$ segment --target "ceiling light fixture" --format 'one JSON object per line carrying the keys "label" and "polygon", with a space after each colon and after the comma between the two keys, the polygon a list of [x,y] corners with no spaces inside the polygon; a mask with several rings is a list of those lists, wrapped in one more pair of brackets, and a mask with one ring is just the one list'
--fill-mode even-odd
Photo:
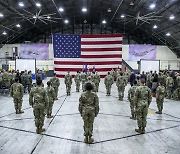
{"label": "ceiling light fixture", "polygon": [[130,6],[133,6],[134,4],[134,2],[130,2]]}
{"label": "ceiling light fixture", "polygon": [[157,29],[157,25],[154,25],[153,28],[156,29]]}
{"label": "ceiling light fixture", "polygon": [[107,11],[108,13],[112,12],[112,11],[109,7]]}
{"label": "ceiling light fixture", "polygon": [[22,26],[19,24],[17,24],[16,27],[20,28]]}
{"label": "ceiling light fixture", "polygon": [[36,4],[37,7],[41,7],[41,5],[38,1]]}
{"label": "ceiling light fixture", "polygon": [[3,17],[4,16],[1,12],[0,15],[0,17]]}
{"label": "ceiling light fixture", "polygon": [[19,2],[19,6],[24,7],[24,3],[23,2]]}
{"label": "ceiling light fixture", "polygon": [[65,22],[66,24],[70,22],[66,19],[64,22]]}
{"label": "ceiling light fixture", "polygon": [[52,17],[48,16],[47,15],[47,19],[50,19]]}
{"label": "ceiling light fixture", "polygon": [[6,31],[5,31],[1,34],[6,35],[7,35]]}
{"label": "ceiling light fixture", "polygon": [[121,18],[124,18],[125,16],[126,15],[121,15]]}
{"label": "ceiling light fixture", "polygon": [[151,7],[149,8],[154,9],[156,5],[154,3],[149,6]]}
{"label": "ceiling light fixture", "polygon": [[171,20],[173,20],[175,17],[176,16],[172,15],[168,18]]}
{"label": "ceiling light fixture", "polygon": [[82,12],[87,12],[87,8],[83,7],[82,10]]}
{"label": "ceiling light fixture", "polygon": [[105,24],[106,24],[106,20],[103,20],[102,23]]}
{"label": "ceiling light fixture", "polygon": [[166,36],[170,36],[171,35],[168,31],[168,33],[166,33]]}
{"label": "ceiling light fixture", "polygon": [[34,14],[33,18],[36,19],[37,18]]}
{"label": "ceiling light fixture", "polygon": [[64,10],[61,6],[59,9],[60,12],[63,12]]}

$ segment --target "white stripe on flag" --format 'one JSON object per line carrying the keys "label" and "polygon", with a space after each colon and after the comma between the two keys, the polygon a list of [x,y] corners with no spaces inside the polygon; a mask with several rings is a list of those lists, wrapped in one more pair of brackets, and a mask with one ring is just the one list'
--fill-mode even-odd
{"label": "white stripe on flag", "polygon": [[54,58],[54,61],[57,61],[62,62],[60,61],[65,62],[104,62],[113,61],[117,61],[121,62],[122,60],[122,58],[97,58],[99,59],[95,58],[86,58],[88,59],[84,58]]}
{"label": "white stripe on flag", "polygon": [[108,51],[98,52],[94,52],[92,51],[84,52],[82,50],[81,55],[115,55],[113,54],[118,55],[118,54],[120,55],[123,53],[120,51]]}
{"label": "white stripe on flag", "polygon": [[81,45],[81,48],[93,48],[91,49],[96,48],[122,48],[122,44],[103,44],[99,45]]}
{"label": "white stripe on flag", "polygon": [[88,42],[101,41],[122,41],[122,37],[110,37],[106,38],[81,38],[82,43],[84,40],[84,42]]}

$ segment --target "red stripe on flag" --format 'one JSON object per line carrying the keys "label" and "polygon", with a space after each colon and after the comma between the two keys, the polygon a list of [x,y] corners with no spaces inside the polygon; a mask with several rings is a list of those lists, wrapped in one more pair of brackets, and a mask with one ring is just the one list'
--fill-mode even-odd
{"label": "red stripe on flag", "polygon": [[84,64],[91,65],[108,65],[117,64],[121,65],[122,63],[122,61],[111,61],[97,62],[99,61],[95,62],[78,62],[74,61],[76,62],[68,61],[54,61],[54,64],[59,65],[86,65]]}
{"label": "red stripe on flag", "polygon": [[120,34],[93,34],[95,35],[88,34],[84,34],[80,36],[82,37],[80,38],[102,38],[115,37],[121,37],[124,35]]}
{"label": "red stripe on flag", "polygon": [[83,41],[82,40],[81,45],[100,45],[103,44],[101,45],[112,44],[122,44],[122,41],[95,41],[89,42]]}
{"label": "red stripe on flag", "polygon": [[81,48],[81,51],[85,52],[86,51],[122,51],[122,48]]}
{"label": "red stripe on flag", "polygon": [[[63,78],[66,76],[64,75],[56,74],[56,77]],[[100,78],[103,78],[107,75],[100,75]],[[75,75],[72,75],[73,79]]]}
{"label": "red stripe on flag", "polygon": [[122,55],[120,54],[115,54],[113,55],[81,55],[81,58],[90,58],[88,59],[93,58],[122,58]]}
{"label": "red stripe on flag", "polygon": [[[55,68],[55,71],[65,71],[63,72],[70,71],[71,72],[82,71],[82,68]],[[112,70],[112,68],[95,68],[96,71],[101,72],[107,72]],[[92,68],[90,69],[88,70],[91,71],[94,69]],[[113,69],[114,69],[114,68],[113,67]]]}

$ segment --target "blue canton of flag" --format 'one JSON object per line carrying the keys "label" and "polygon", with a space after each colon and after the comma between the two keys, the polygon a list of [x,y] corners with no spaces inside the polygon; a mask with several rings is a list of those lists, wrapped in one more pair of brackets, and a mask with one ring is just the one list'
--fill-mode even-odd
{"label": "blue canton of flag", "polygon": [[81,36],[79,35],[65,35],[53,34],[53,40],[54,56],[56,58],[80,58],[81,54]]}

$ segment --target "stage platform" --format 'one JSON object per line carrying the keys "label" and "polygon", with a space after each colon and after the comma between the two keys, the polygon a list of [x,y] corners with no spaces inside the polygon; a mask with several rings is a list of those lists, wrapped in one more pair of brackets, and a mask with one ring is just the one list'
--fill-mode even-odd
{"label": "stage platform", "polygon": [[[29,96],[26,93],[23,98],[23,106],[24,114],[15,115],[14,105],[11,97],[4,95],[0,95],[0,154],[167,154],[180,154],[180,101],[166,100],[165,98],[163,114],[159,115],[155,114],[157,110],[156,103],[154,97],[150,107],[147,121],[146,134],[139,134],[134,131],[137,126],[137,122],[130,119],[130,107],[127,98],[127,92],[130,87],[129,83],[126,88],[124,101],[118,101],[117,88],[113,83],[112,96],[106,96],[104,82],[101,78],[100,88],[98,94],[100,102],[100,112],[95,120],[94,127],[94,143],[90,145],[84,143],[83,128],[83,122],[78,110],[79,99],[80,93],[75,92],[75,85],[73,80],[71,96],[66,96],[64,80],[60,79],[61,84],[59,90],[58,100],[54,102],[53,113],[54,117],[51,119],[45,119],[45,126],[46,131],[42,134],[36,134],[36,129],[34,123],[33,111],[29,104],[28,100]],[[46,86],[47,79],[44,82]]]}

